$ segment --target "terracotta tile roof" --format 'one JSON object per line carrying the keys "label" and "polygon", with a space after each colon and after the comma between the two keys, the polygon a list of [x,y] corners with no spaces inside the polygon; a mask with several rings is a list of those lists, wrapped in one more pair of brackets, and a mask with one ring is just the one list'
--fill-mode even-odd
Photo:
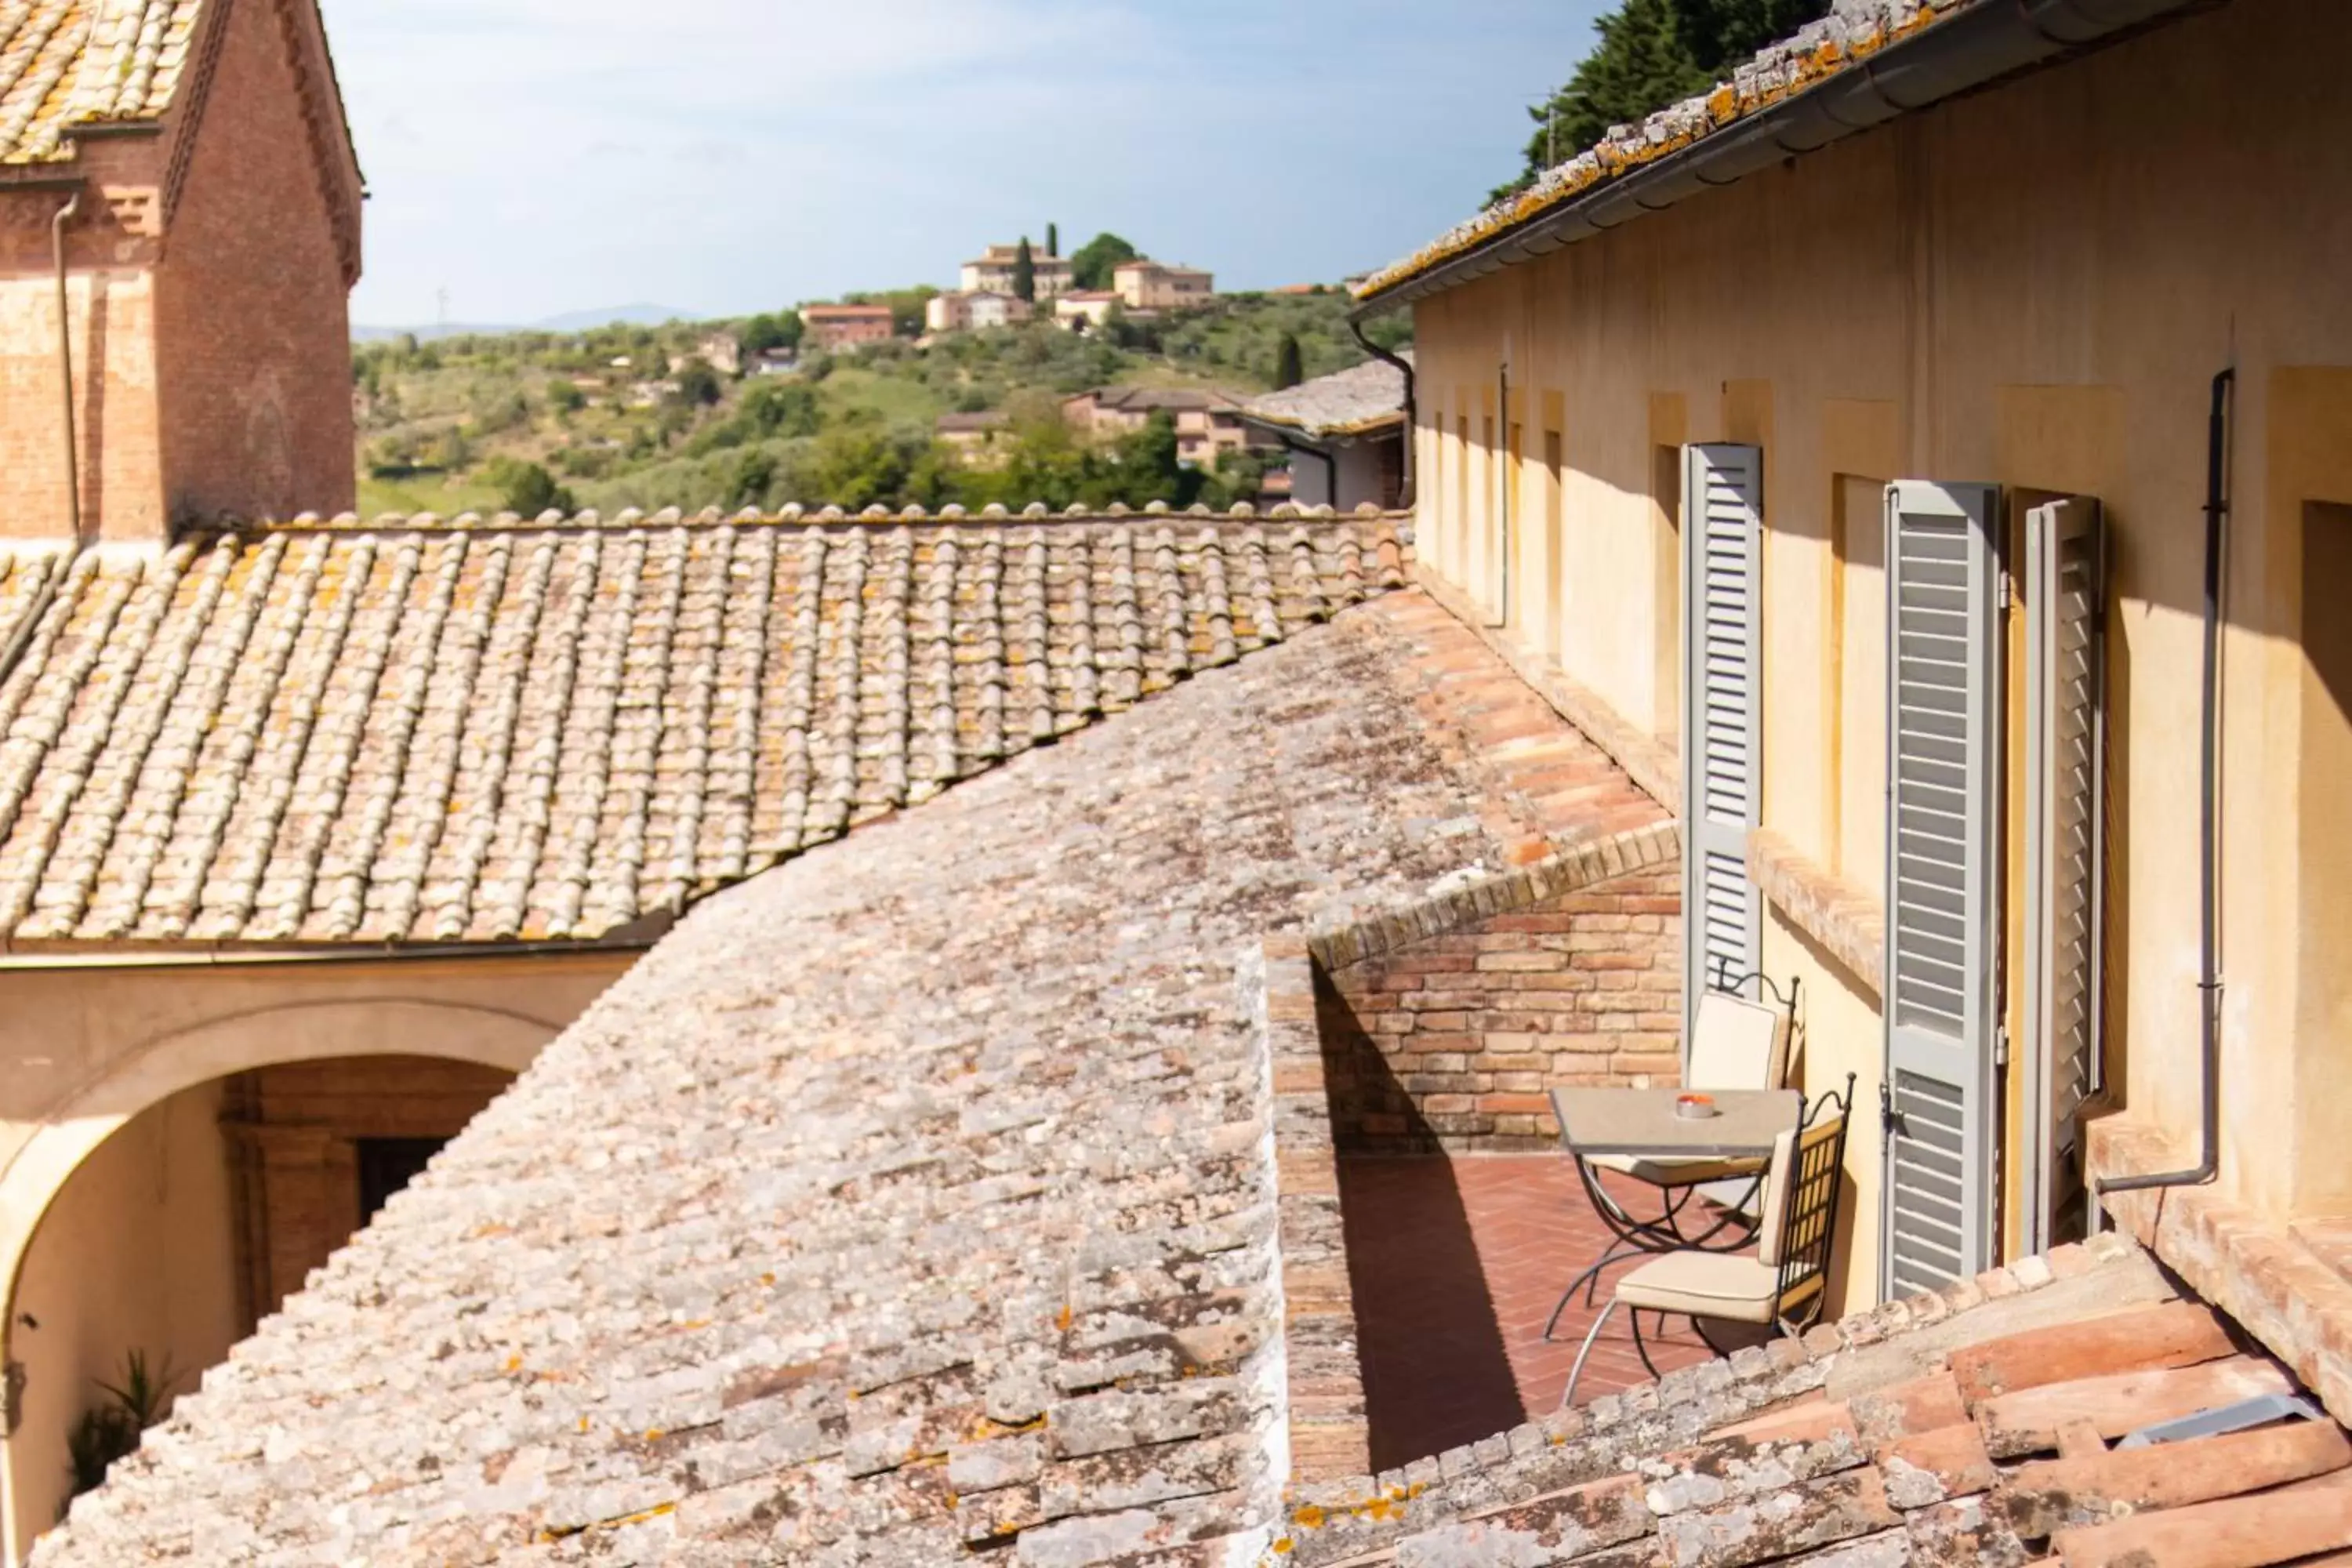
{"label": "terracotta tile roof", "polygon": [[[1301,628],[1402,579],[1397,535],[1386,521],[969,520],[908,522],[679,520],[591,525],[323,523],[188,540],[159,553],[100,548],[77,559],[0,683],[0,938],[11,942],[477,942],[598,937],[698,897]],[[50,546],[0,547],[0,647],[63,558]]]}
{"label": "terracotta tile roof", "polygon": [[685,920],[192,1397],[39,1552],[44,1568],[151,1563],[946,1563],[999,1546],[1005,1564],[1196,1563],[1266,1539],[1279,1505],[1285,1389],[1265,972],[1272,933],[1330,929],[1417,899],[1465,866],[1499,866],[1527,823],[1502,821],[1467,731],[1427,708],[1423,658],[1481,654],[1470,634],[1417,616],[1418,594],[1388,595],[713,899]]}
{"label": "terracotta tile roof", "polygon": [[[1350,435],[1402,422],[1406,383],[1403,373],[1383,360],[1374,360],[1255,398],[1244,405],[1244,415],[1254,421],[1289,427],[1313,437]],[[1399,355],[1411,363],[1412,350],[1405,349]]]}
{"label": "terracotta tile roof", "polygon": [[[1972,1564],[2260,1565],[2352,1547],[2352,1443],[2333,1421],[2276,1418],[2257,1429],[2129,1447],[2118,1440],[2158,1424],[2294,1385],[2273,1363],[2249,1353],[2207,1306],[2183,1299],[2135,1246],[2111,1236],[1811,1331],[1802,1341],[1762,1345],[1381,1476],[1311,1489],[1288,1499],[1284,1531],[1260,1561],[1293,1568],[1473,1568],[1557,1563],[1711,1568],[1798,1563],[1847,1568]],[[2291,1485],[2294,1501],[2259,1493]]]}
{"label": "terracotta tile roof", "polygon": [[168,110],[192,47],[202,0],[11,0],[0,8],[0,163],[28,163],[57,157],[64,152],[63,132],[74,124],[158,119]]}

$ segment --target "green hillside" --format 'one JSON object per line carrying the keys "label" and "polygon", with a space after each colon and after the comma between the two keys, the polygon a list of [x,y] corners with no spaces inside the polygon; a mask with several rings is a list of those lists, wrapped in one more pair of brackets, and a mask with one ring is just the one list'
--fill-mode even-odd
{"label": "green hillside", "polygon": [[[457,336],[422,343],[407,338],[355,345],[362,512],[660,507],[908,504],[1225,502],[1255,490],[1259,458],[1242,458],[1212,474],[1178,467],[1171,434],[1155,429],[1099,448],[1076,441],[1059,419],[1058,399],[1099,384],[1201,385],[1247,396],[1273,386],[1286,335],[1297,342],[1299,368],[1309,377],[1349,366],[1365,357],[1345,327],[1346,295],[1227,295],[1195,311],[1143,322],[1115,321],[1088,337],[1041,323],[949,336],[923,348],[907,338],[836,356],[810,353],[789,374],[715,374],[697,349],[715,331],[772,340],[780,318],[604,328],[583,332]],[[1002,465],[977,469],[933,437],[937,416],[947,412],[1002,411],[1012,425]],[[1382,342],[1400,341],[1403,323],[1382,321]]]}

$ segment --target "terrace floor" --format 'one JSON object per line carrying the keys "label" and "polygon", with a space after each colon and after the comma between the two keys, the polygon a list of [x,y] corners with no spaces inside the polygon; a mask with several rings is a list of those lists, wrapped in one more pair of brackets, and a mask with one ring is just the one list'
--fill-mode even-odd
{"label": "terrace floor", "polygon": [[[1559,1405],[1579,1346],[1597,1310],[1578,1300],[1562,1316],[1553,1342],[1542,1339],[1543,1325],[1565,1286],[1610,1240],[1563,1155],[1342,1156],[1339,1171],[1373,1465],[1381,1470],[1502,1431]],[[1621,1312],[1596,1343],[1579,1390],[1579,1404],[1648,1380]],[[1670,1321],[1663,1339],[1650,1331],[1656,1320],[1645,1318],[1643,1332],[1661,1372],[1710,1356],[1685,1319]]]}

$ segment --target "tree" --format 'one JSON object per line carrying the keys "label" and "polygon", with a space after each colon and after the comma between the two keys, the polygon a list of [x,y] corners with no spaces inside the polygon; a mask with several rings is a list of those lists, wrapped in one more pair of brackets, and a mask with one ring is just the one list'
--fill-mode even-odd
{"label": "tree", "polygon": [[1827,13],[1830,0],[1670,0],[1678,36],[1695,61],[1715,79],[1728,79],[1731,68],[1771,44],[1790,36]]}
{"label": "tree", "polygon": [[1528,110],[1536,126],[1527,144],[1522,174],[1489,195],[1497,201],[1528,185],[1548,169],[1598,143],[1615,124],[1633,124],[1681,100],[1704,92],[1741,60],[1826,13],[1830,0],[1622,0],[1617,10],[1596,20],[1599,40],[1570,78],[1547,102]]}
{"label": "tree", "polygon": [[1049,221],[1046,230],[1045,253],[1050,258],[1059,255],[1057,225]]}
{"label": "tree", "polygon": [[737,460],[729,482],[729,506],[765,506],[767,493],[776,476],[777,463],[773,455],[762,449],[753,448],[743,451]]}
{"label": "tree", "polygon": [[795,348],[801,339],[803,327],[797,311],[786,310],[778,313],[755,315],[748,320],[740,335],[740,346],[745,353],[755,355],[781,348]]}
{"label": "tree", "polygon": [[1115,234],[1107,231],[1098,234],[1077,250],[1070,258],[1072,285],[1078,289],[1098,290],[1109,287],[1114,268],[1122,262],[1136,258],[1139,253],[1130,243]]}
{"label": "tree", "polygon": [[568,380],[557,379],[548,384],[547,395],[549,405],[559,416],[576,413],[585,405],[585,396],[582,390]]}
{"label": "tree", "polygon": [[1012,283],[1013,296],[1024,301],[1034,302],[1035,298],[1035,282],[1034,263],[1028,237],[1024,235],[1020,239],[1014,260]]}
{"label": "tree", "polygon": [[873,503],[895,501],[908,472],[908,457],[880,422],[868,419],[836,426],[818,437],[812,454],[812,479],[818,500],[855,511]]}
{"label": "tree", "polygon": [[679,366],[677,376],[677,396],[682,403],[707,406],[717,404],[723,396],[723,387],[716,372],[702,358],[688,358]]}
{"label": "tree", "polygon": [[499,458],[485,476],[501,489],[504,508],[523,517],[534,517],[551,509],[567,514],[576,509],[572,491],[557,485],[547,469],[537,462],[520,462],[510,458]]}
{"label": "tree", "polygon": [[1304,378],[1300,343],[1295,332],[1286,331],[1281,335],[1277,347],[1274,385],[1277,390],[1297,386]]}

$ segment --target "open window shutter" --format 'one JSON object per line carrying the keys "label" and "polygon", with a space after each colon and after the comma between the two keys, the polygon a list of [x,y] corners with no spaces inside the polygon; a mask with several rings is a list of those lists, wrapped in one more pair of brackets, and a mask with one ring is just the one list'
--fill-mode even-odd
{"label": "open window shutter", "polygon": [[1889,614],[1888,915],[1885,1005],[1886,1122],[1881,1289],[1889,1299],[1916,1293],[1983,1269],[1990,1261],[1996,875],[1994,832],[1999,648],[1992,524],[1998,489],[1903,480],[1888,487],[1886,561]]}
{"label": "open window shutter", "polygon": [[1747,874],[1747,839],[1759,819],[1761,776],[1760,674],[1761,451],[1750,446],[1711,444],[1685,448],[1685,556],[1683,578],[1685,690],[1684,694],[1685,1037],[1700,993],[1719,979],[1739,979],[1760,968],[1760,896]]}
{"label": "open window shutter", "polygon": [[2094,1087],[2099,1026],[2103,854],[2104,707],[2101,617],[2105,562],[2098,502],[2071,497],[2028,512],[2024,605],[2027,618],[2025,938],[2023,959],[2026,1229],[2024,1247],[2035,1253],[2083,1235],[2088,1204],[2077,1114]]}

